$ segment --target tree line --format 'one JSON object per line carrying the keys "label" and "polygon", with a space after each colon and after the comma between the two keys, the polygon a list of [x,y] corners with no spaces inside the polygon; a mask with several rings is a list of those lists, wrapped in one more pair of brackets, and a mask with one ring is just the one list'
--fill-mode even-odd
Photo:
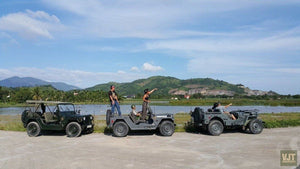
{"label": "tree line", "polygon": [[[46,100],[57,101],[72,102],[95,103],[100,103],[98,102],[104,103],[109,102],[108,95],[108,91],[98,90],[95,91],[85,90],[61,91],[56,89],[49,85],[48,86],[34,87],[28,87],[12,88],[0,87],[0,102],[5,103],[23,103],[27,100]],[[300,99],[300,95],[268,95],[252,96],[248,96],[237,94],[233,96],[219,95],[221,96],[205,96],[198,93],[190,96],[190,99],[195,99],[218,98],[225,98],[246,99],[267,100],[290,99]],[[152,99],[169,99],[173,97],[177,97],[179,99],[185,99],[184,96],[177,95],[177,96],[163,94],[157,93],[153,93],[151,96]],[[142,99],[143,93],[139,92],[134,95],[136,99]],[[119,96],[120,101],[126,97]]]}
{"label": "tree line", "polygon": [[14,88],[6,88],[0,87],[0,101],[3,102],[23,103],[27,100],[49,100],[54,101],[75,102],[108,102],[108,91],[91,91],[81,90],[75,91],[63,91],[57,90],[51,87],[47,86],[48,87],[36,87],[30,88],[26,87]]}

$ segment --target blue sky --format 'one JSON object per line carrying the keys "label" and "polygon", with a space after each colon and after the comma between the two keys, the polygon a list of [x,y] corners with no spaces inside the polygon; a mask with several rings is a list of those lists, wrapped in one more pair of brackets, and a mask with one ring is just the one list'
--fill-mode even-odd
{"label": "blue sky", "polygon": [[282,94],[300,94],[300,0],[276,0],[254,1],[228,0],[203,0],[199,1],[189,0],[153,0],[149,1],[143,0],[84,0],[40,0],[12,0],[8,1],[0,0],[0,80],[13,76],[40,78],[44,80],[64,82],[84,88],[111,81],[122,82],[127,82],[156,75],[171,76],[183,79],[208,77],[225,81],[236,84],[241,83],[252,89],[267,90],[272,90]]}

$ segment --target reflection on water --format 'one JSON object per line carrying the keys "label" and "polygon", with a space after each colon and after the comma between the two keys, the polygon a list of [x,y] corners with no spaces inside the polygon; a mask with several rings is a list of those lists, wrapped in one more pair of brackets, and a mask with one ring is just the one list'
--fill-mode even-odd
{"label": "reflection on water", "polygon": [[[270,113],[275,112],[273,113],[288,112],[299,112],[300,114],[300,107],[295,107],[275,106],[231,106],[227,109],[228,111],[241,109],[242,110],[251,109],[255,109],[259,110],[259,113]],[[155,105],[151,106],[152,110],[157,114],[164,113],[169,113],[173,114],[178,113],[187,113],[194,109],[197,106],[153,106]],[[80,110],[81,114],[85,114],[102,115],[106,114],[106,110],[111,108],[110,107],[109,105],[99,104],[101,105],[76,105],[75,107]],[[25,108],[23,107],[12,107],[8,108],[0,108],[0,115],[20,115]],[[130,105],[121,105],[121,108],[122,114],[128,114],[131,110]],[[137,110],[141,112],[142,108],[141,105],[137,105]],[[210,106],[199,106],[202,108],[206,110],[207,109],[212,107]]]}

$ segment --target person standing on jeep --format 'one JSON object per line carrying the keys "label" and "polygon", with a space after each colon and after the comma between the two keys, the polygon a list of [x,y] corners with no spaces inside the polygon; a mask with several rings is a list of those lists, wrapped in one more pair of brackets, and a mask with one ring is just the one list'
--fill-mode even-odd
{"label": "person standing on jeep", "polygon": [[221,106],[221,103],[219,102],[216,103],[215,102],[212,108],[214,110],[218,110],[218,111],[226,114],[234,120],[236,120],[235,116],[234,115],[229,113],[230,112],[228,112],[224,110],[233,104],[231,103],[225,106]]}
{"label": "person standing on jeep", "polygon": [[111,107],[111,112],[113,115],[116,107],[117,109],[119,117],[120,115],[121,117],[121,112],[118,99],[117,94],[115,90],[115,86],[112,85],[110,88],[110,91],[108,93],[112,109]]}
{"label": "person standing on jeep", "polygon": [[149,89],[145,89],[144,92],[143,100],[142,109],[142,114],[141,119],[144,120],[145,120],[147,115],[147,111],[150,111],[148,112],[152,113],[152,111],[149,105],[150,99],[149,101],[150,95],[150,94],[157,90],[157,88],[153,88],[155,89],[152,89],[150,92]]}

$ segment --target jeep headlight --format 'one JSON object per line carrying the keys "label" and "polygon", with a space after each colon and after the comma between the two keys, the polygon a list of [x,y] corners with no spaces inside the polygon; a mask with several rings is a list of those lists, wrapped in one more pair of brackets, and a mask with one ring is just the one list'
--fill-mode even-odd
{"label": "jeep headlight", "polygon": [[93,116],[90,116],[91,121],[93,118]]}
{"label": "jeep headlight", "polygon": [[87,118],[83,117],[83,121],[85,121],[85,119]]}

